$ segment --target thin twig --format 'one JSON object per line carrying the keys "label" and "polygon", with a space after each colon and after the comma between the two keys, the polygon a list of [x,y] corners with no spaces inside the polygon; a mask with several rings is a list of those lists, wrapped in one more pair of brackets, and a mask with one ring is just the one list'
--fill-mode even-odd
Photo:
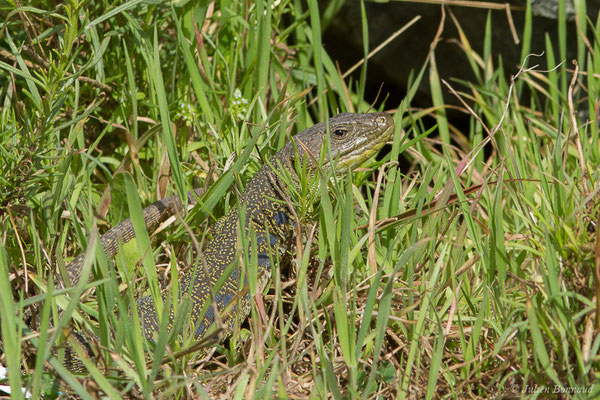
{"label": "thin twig", "polygon": [[576,60],[572,60],[573,64],[575,68],[569,86],[567,96],[568,107],[576,148],[578,154],[578,158],[581,176],[583,184],[583,193],[585,196],[587,191],[587,187],[586,180],[587,182],[582,146],[579,134],[577,122],[575,114],[575,109],[573,101],[573,93],[575,85],[576,85],[579,68]]}
{"label": "thin twig", "polygon": [[596,227],[596,241],[595,246],[594,269],[595,282],[596,300],[596,325],[597,331],[600,331],[600,213],[599,211]]}
{"label": "thin twig", "polygon": [[371,273],[377,273],[375,245],[375,224],[376,224],[379,195],[384,174],[385,168],[390,165],[394,165],[398,163],[395,161],[391,161],[384,164],[380,167],[376,185],[375,190],[373,197],[373,202],[370,213],[369,217],[368,244],[368,260]]}
{"label": "thin twig", "polygon": [[21,252],[22,259],[23,263],[24,277],[25,282],[24,283],[24,289],[25,293],[28,293],[28,282],[29,278],[28,275],[28,271],[25,251],[14,219],[10,211],[10,207],[7,207],[6,211],[13,226],[18,245]]}
{"label": "thin twig", "polygon": [[421,17],[417,16],[410,21],[391,35],[384,41],[368,54],[367,57],[362,59],[346,71],[342,76],[343,80],[369,59],[376,54],[388,44],[398,36],[405,31],[411,26],[415,24]]}

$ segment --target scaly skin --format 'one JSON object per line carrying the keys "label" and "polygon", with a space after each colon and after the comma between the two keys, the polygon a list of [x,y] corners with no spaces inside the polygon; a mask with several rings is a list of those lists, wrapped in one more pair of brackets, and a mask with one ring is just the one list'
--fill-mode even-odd
{"label": "scaly skin", "polygon": [[[158,226],[172,216],[183,211],[184,207],[180,200],[179,196],[175,195],[165,198],[150,205],[143,210],[143,214],[146,230],[151,232],[158,228]],[[111,259],[119,252],[119,243],[124,244],[136,237],[130,217],[123,221],[105,233],[100,239],[100,243],[104,250],[107,259]],[[74,286],[78,284],[81,277],[85,255],[85,253],[81,253],[67,265],[67,271],[70,282]],[[196,189],[188,193],[189,204],[195,204],[197,201],[195,196],[201,197],[203,193],[202,189]]]}
{"label": "scaly skin", "polygon": [[[259,276],[266,276],[270,266],[270,254],[285,245],[292,231],[290,227],[293,223],[290,215],[287,185],[278,169],[284,168],[293,182],[299,180],[293,164],[297,158],[306,163],[309,173],[316,171],[322,148],[328,131],[325,123],[319,123],[298,134],[278,152],[254,176],[243,193],[239,204],[220,221],[212,239],[203,252],[203,261],[194,268],[189,268],[181,275],[180,300],[189,296],[192,305],[190,319],[196,338],[202,337],[214,321],[215,315],[214,304],[223,320],[226,336],[232,332],[236,321],[244,320],[250,312],[250,300],[246,277],[239,262],[241,250],[251,252],[250,248],[242,249],[239,243],[240,206],[245,209],[245,222],[244,231],[248,239],[253,233],[256,238]],[[330,151],[322,161],[321,169],[332,168],[328,160],[335,160],[335,172],[343,172],[360,164],[376,153],[393,134],[394,124],[390,115],[382,113],[356,114],[344,113],[329,119]],[[144,210],[145,223],[150,232],[162,221],[182,209],[180,200],[175,196],[155,203]],[[159,325],[152,296],[144,296],[135,301],[144,333],[148,339],[155,340]],[[117,252],[119,241],[126,242],[134,236],[131,223],[126,220],[101,237],[101,242],[109,258]],[[67,269],[73,285],[79,280],[84,258],[80,255],[68,265]],[[72,370],[81,370],[78,360],[70,357],[66,365]],[[214,291],[218,279],[224,280],[222,287]],[[228,277],[223,276],[227,268],[234,265]],[[82,342],[89,350],[89,344]]]}

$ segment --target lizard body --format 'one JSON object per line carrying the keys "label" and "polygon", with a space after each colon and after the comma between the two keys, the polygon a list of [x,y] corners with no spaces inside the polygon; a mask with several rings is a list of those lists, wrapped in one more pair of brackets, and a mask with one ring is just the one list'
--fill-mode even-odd
{"label": "lizard body", "polygon": [[[297,134],[256,173],[243,192],[239,204],[220,220],[212,238],[203,251],[203,261],[181,273],[179,299],[189,298],[191,302],[190,322],[193,326],[195,338],[203,337],[215,319],[215,312],[222,316],[227,336],[232,332],[237,318],[244,320],[249,313],[251,304],[246,275],[239,260],[240,251],[252,251],[251,245],[243,249],[239,243],[240,221],[240,206],[244,209],[245,221],[243,228],[247,238],[255,236],[259,274],[265,273],[270,267],[272,251],[277,246],[286,244],[291,232],[290,225],[293,221],[286,196],[289,191],[289,180],[283,179],[281,172],[285,172],[292,182],[298,179],[294,163],[299,160],[304,162],[310,172],[316,173],[317,168],[335,168],[335,172],[343,172],[360,164],[377,152],[393,134],[394,124],[392,117],[384,113],[355,114],[343,113],[329,119],[328,123],[319,123]],[[153,231],[159,223],[184,208],[176,195],[164,199],[144,209],[144,218],[148,231]],[[144,296],[135,301],[144,336],[153,341],[159,330],[159,324],[152,296]],[[134,237],[132,223],[127,219],[101,237],[101,243],[110,259],[117,253],[119,241],[125,243]],[[79,255],[66,267],[73,286],[79,281],[83,264],[83,256]],[[77,371],[82,368],[76,357],[72,356],[65,362],[70,370]],[[329,147],[324,141],[329,133]],[[325,158],[321,158],[322,150],[326,148]],[[84,345],[89,349],[89,345],[84,341]],[[224,276],[227,269],[230,275]]]}

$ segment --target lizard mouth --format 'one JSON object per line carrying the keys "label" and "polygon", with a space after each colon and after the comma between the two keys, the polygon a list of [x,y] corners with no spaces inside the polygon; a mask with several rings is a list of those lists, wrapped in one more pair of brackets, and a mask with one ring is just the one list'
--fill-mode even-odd
{"label": "lizard mouth", "polygon": [[376,128],[361,138],[355,141],[354,145],[338,155],[337,160],[335,163],[335,172],[342,172],[348,168],[353,168],[362,163],[379,151],[388,140],[392,137],[394,130],[394,124],[390,116],[382,126]]}

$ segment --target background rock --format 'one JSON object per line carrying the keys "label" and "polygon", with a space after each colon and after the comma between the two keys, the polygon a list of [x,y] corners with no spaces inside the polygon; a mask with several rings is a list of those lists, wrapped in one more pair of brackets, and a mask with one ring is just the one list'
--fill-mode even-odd
{"label": "background rock", "polygon": [[[375,3],[365,2],[369,27],[369,50],[373,49],[414,17],[420,15],[421,19],[372,58],[368,64],[367,99],[374,100],[382,82],[383,86],[380,102],[389,92],[388,107],[396,107],[405,95],[410,71],[417,72],[425,61],[442,16],[441,6],[402,2]],[[515,43],[505,10],[487,10],[478,8],[453,6],[448,8],[455,16],[475,51],[483,56],[483,50],[486,19],[489,11],[492,19],[492,46],[494,69],[501,58],[508,78],[517,71],[521,62],[521,44]],[[363,57],[360,8],[360,1],[352,0],[346,2],[338,14],[325,31],[323,42],[332,58],[340,63],[341,70],[345,71]],[[458,32],[451,17],[447,12],[441,41],[434,52],[440,76],[447,80],[454,78],[475,82],[475,77],[464,53],[458,43]],[[546,34],[552,40],[558,62],[557,18],[558,0],[534,1],[532,8],[534,16],[531,48],[530,53],[541,54],[545,49]],[[568,61],[576,56],[576,37],[574,15],[571,0],[567,0],[568,30]],[[519,40],[523,40],[522,33],[525,15],[524,2],[512,2],[511,13]],[[413,105],[425,106],[431,103],[428,81],[425,77]],[[588,17],[595,22],[600,1],[587,1]],[[529,65],[539,64],[541,69],[547,69],[546,55],[530,59]],[[450,103],[457,103],[453,96],[446,92],[445,100]],[[358,78],[360,72],[356,71],[354,76]]]}

